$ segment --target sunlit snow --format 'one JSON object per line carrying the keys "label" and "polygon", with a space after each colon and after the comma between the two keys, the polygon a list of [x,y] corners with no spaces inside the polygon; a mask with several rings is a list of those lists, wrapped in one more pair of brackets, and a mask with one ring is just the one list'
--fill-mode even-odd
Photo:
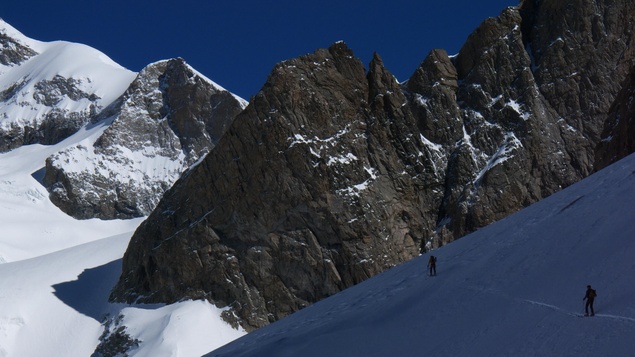
{"label": "sunlit snow", "polygon": [[[220,318],[222,310],[204,301],[182,301],[176,304],[160,306],[109,304],[108,297],[121,272],[121,260],[133,233],[143,219],[102,221],[98,219],[76,220],[65,214],[50,202],[47,191],[41,184],[46,158],[80,144],[89,149],[112,121],[105,121],[87,126],[60,143],[48,146],[38,144],[23,146],[0,155],[0,356],[90,356],[95,350],[104,329],[103,319],[119,317],[131,338],[140,340],[139,346],[130,352],[129,356],[200,356],[244,334],[243,330],[235,330]],[[105,106],[122,94],[136,74],[119,66],[103,54],[87,46],[60,41],[47,43],[29,39],[0,19],[0,31],[40,53],[17,66],[0,66],[0,93],[17,81],[24,84],[17,96],[0,106],[0,115],[3,127],[40,120],[52,108],[33,102],[32,89],[41,80],[49,80],[58,74],[72,79],[84,91],[99,96],[98,105]],[[58,109],[80,112],[89,110],[90,100],[73,101],[66,97],[56,104]],[[71,155],[63,158],[80,170],[92,156],[85,148],[81,156]],[[166,163],[140,162],[141,167],[151,174],[165,169]],[[128,154],[127,159],[144,161],[144,156]]]}

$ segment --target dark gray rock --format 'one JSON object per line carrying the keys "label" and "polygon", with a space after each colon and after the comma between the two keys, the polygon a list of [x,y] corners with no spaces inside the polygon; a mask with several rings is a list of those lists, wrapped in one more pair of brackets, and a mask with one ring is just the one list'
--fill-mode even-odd
{"label": "dark gray rock", "polygon": [[95,94],[87,93],[79,89],[78,86],[82,81],[71,78],[66,78],[57,74],[50,80],[44,80],[36,83],[34,87],[33,98],[37,103],[53,107],[67,97],[74,101],[78,101],[84,98],[94,102],[100,98]]}
{"label": "dark gray rock", "polygon": [[16,65],[22,63],[33,56],[37,55],[37,52],[28,47],[23,45],[14,39],[10,37],[4,33],[0,33],[0,64],[7,66]]}
{"label": "dark gray rock", "polygon": [[[75,133],[89,122],[101,108],[97,103],[100,98],[93,93],[87,93],[79,89],[80,80],[57,75],[53,79],[41,81],[34,84],[33,103],[49,107],[45,114],[37,121],[20,125],[13,123],[8,130],[0,127],[0,151],[5,152],[20,146],[37,143],[45,145],[50,145],[58,143]],[[25,78],[0,92],[0,102],[15,102],[15,97],[28,82]],[[76,102],[85,99],[91,103],[88,109],[80,111],[70,111],[56,106],[66,97]],[[32,105],[25,102],[26,107]]]}
{"label": "dark gray rock", "polygon": [[424,198],[416,188],[424,186],[425,166],[414,152],[425,151],[412,117],[407,111],[406,100],[393,76],[384,68],[378,56],[374,59],[367,78],[362,64],[342,42],[327,49],[277,65],[263,88],[202,163],[188,172],[168,191],[155,211],[140,227],[124,258],[124,273],[112,299],[131,301],[175,301],[184,296],[209,299],[222,306],[229,305],[245,328],[252,329],[271,322],[418,254],[424,233]]}
{"label": "dark gray rock", "polygon": [[[627,19],[635,15],[635,4],[629,1],[578,1],[574,3],[523,1],[519,7],[505,9],[498,18],[488,19],[472,33],[454,61],[460,83],[457,93],[457,102],[462,111],[465,139],[460,140],[448,160],[446,195],[439,216],[438,236],[434,237],[433,246],[445,243],[501,218],[573,183],[594,171],[594,149],[599,141],[599,132],[633,57],[632,35],[635,24]],[[443,117],[443,108],[438,108],[436,118]]]}
{"label": "dark gray rock", "polygon": [[634,152],[635,150],[635,66],[630,74],[623,83],[623,87],[613,104],[609,112],[609,117],[605,124],[601,140],[596,149],[595,170],[600,170],[605,167]]}

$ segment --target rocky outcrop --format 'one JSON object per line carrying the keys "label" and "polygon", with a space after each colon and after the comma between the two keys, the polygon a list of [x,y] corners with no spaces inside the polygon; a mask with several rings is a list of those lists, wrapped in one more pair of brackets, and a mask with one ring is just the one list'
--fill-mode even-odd
{"label": "rocky outcrop", "polygon": [[[121,98],[97,117],[94,124],[108,126],[94,143],[87,142],[71,147],[48,158],[43,182],[49,191],[51,200],[67,214],[79,219],[94,218],[108,219],[137,217],[149,214],[156,205],[164,191],[168,189],[184,170],[209,152],[234,118],[244,107],[244,102],[197,73],[180,58],[153,64],[142,70]],[[79,156],[85,160],[81,165],[74,164]]]}
{"label": "rocky outcrop", "polygon": [[442,205],[439,210],[437,232],[432,238],[432,246],[438,246],[503,217],[579,179],[581,175],[568,165],[571,155],[558,149],[565,147],[562,124],[553,119],[557,116],[537,87],[532,70],[532,59],[526,51],[521,28],[522,18],[518,10],[509,7],[499,17],[486,20],[469,38],[454,60],[458,79],[460,83],[456,91],[456,101],[449,106],[455,111],[458,106],[461,112],[458,117],[443,111],[443,107],[435,108],[435,117],[458,121],[454,132],[463,134],[454,141],[445,142],[449,147],[445,191]]}
{"label": "rocky outcrop", "polygon": [[609,1],[580,0],[574,2],[524,1],[517,7],[505,9],[499,17],[487,20],[473,32],[457,56],[451,58],[442,50],[432,51],[406,83],[398,84],[376,55],[366,70],[343,43],[276,65],[266,84],[207,157],[179,179],[133,236],[123,261],[123,274],[111,297],[118,301],[171,302],[186,298],[206,298],[220,306],[229,306],[227,318],[252,330],[417,255],[420,250],[435,248],[518,210],[581,179],[593,171],[596,145],[600,142],[600,131],[634,58],[632,39],[635,4],[627,0]]}
{"label": "rocky outcrop", "polygon": [[[471,34],[454,61],[459,82],[456,104],[444,105],[428,99],[436,97],[425,94],[412,103],[433,103],[434,118],[444,124],[456,117],[456,106],[460,106],[464,137],[449,151],[444,201],[439,211],[437,233],[432,239],[433,246],[443,244],[501,218],[573,183],[594,171],[594,150],[599,141],[601,128],[626,72],[634,58],[632,36],[634,25],[627,18],[635,15],[635,4],[627,1],[610,2],[580,1],[573,3],[523,1],[519,7],[505,9],[499,17],[486,20]],[[435,73],[435,68],[421,71]],[[442,97],[451,99],[451,93]]]}
{"label": "rocky outcrop", "polygon": [[4,33],[0,32],[0,65],[9,66],[18,65],[37,54],[34,50],[22,44]]}
{"label": "rocky outcrop", "polygon": [[[0,128],[0,152],[9,151],[20,146],[38,143],[45,145],[52,145],[60,142],[76,132],[90,122],[91,118],[102,108],[100,102],[101,98],[94,93],[88,93],[82,89],[82,80],[58,75],[49,80],[33,81],[24,78],[0,92],[0,107],[4,107],[0,113],[6,120]],[[22,117],[18,114],[14,114],[17,110],[12,110],[11,106],[22,108],[16,112],[24,112],[24,108],[31,109],[31,112],[42,112],[36,118]],[[83,103],[76,109],[68,109],[59,103],[66,99],[78,103]],[[18,97],[23,97],[25,92],[31,96],[32,102],[20,101]],[[12,119],[13,115],[19,116]]]}

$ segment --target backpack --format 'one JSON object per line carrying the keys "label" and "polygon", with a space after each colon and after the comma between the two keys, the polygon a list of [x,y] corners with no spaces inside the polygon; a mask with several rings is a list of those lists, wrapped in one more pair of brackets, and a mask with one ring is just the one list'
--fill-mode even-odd
{"label": "backpack", "polygon": [[593,289],[590,290],[588,295],[590,299],[592,299],[596,297],[597,295],[595,290]]}

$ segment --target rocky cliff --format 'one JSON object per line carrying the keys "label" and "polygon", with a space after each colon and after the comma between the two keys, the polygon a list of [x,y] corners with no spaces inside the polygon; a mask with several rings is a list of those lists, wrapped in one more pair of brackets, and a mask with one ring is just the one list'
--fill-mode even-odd
{"label": "rocky cliff", "polygon": [[[633,23],[627,19],[635,14],[635,5],[629,1],[612,2],[578,1],[565,3],[554,1],[524,1],[516,8],[505,9],[498,18],[488,19],[472,33],[454,61],[460,84],[457,94],[465,136],[452,149],[448,163],[448,180],[439,218],[439,245],[505,216],[577,181],[593,171],[595,148],[600,139],[600,133],[610,107],[633,60]],[[436,106],[434,118],[445,117],[442,106]]]}
{"label": "rocky cliff", "polygon": [[635,151],[635,67],[623,83],[622,89],[610,109],[608,118],[605,123],[601,141],[596,149],[595,171],[599,170],[613,163]]}
{"label": "rocky cliff", "polygon": [[[434,150],[418,136],[416,126],[403,118],[406,100],[394,78],[383,67],[379,58],[375,58],[367,79],[364,66],[342,42],[314,54],[278,64],[263,89],[240,115],[212,152],[199,165],[188,172],[175,184],[139,231],[126,254],[126,273],[118,290],[120,298],[131,301],[140,296],[130,288],[142,286],[145,301],[171,301],[178,296],[209,298],[223,305],[232,305],[234,313],[250,327],[259,327],[380,272],[395,263],[417,256],[425,228],[423,224],[427,206],[417,188],[425,186],[424,158]],[[128,265],[134,259],[142,264]]]}
{"label": "rocky cliff", "polygon": [[176,180],[185,169],[207,154],[214,146],[234,118],[244,107],[245,103],[192,69],[181,58],[153,63],[143,69],[122,96],[113,104],[93,119],[93,126],[105,126],[104,130],[96,140],[90,139],[57,153],[47,159],[43,183],[50,193],[51,201],[71,216],[82,219],[95,217],[105,219],[140,217],[149,214],[158,202],[161,196]]}
{"label": "rocky cliff", "polygon": [[634,4],[631,0],[605,1],[578,0],[564,3],[557,1],[524,1],[517,7],[504,9],[499,17],[485,20],[468,39],[458,55],[450,57],[442,50],[432,51],[408,81],[399,85],[376,54],[367,70],[343,42],[276,66],[259,93],[238,117],[214,149],[201,163],[187,172],[174,185],[134,235],[123,261],[123,274],[111,297],[119,301],[171,302],[186,298],[206,298],[220,306],[230,306],[226,317],[248,329],[260,327],[427,250],[446,243],[505,216],[583,178],[594,170],[595,150],[608,117],[633,61]]}

